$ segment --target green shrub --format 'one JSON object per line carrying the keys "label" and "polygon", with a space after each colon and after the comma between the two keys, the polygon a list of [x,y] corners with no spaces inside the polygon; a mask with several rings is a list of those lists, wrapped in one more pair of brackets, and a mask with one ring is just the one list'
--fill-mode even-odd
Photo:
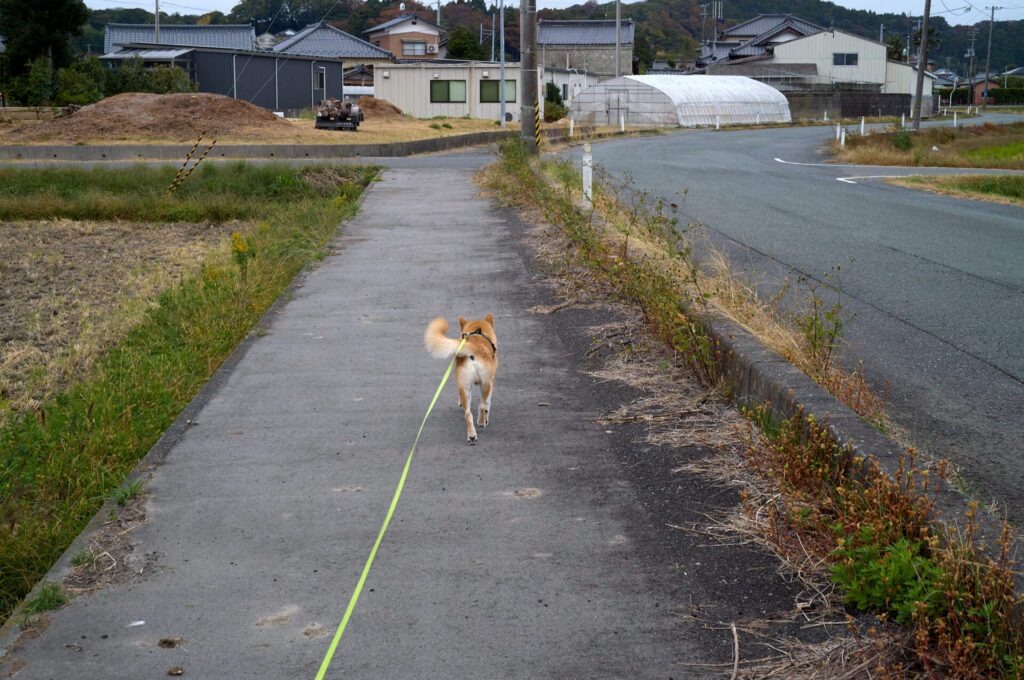
{"label": "green shrub", "polygon": [[911,134],[905,130],[899,130],[893,134],[892,139],[893,145],[897,148],[905,151],[910,149],[913,145]]}
{"label": "green shrub", "polygon": [[544,118],[545,122],[552,122],[565,117],[568,111],[566,107],[549,101],[546,101],[544,105]]}

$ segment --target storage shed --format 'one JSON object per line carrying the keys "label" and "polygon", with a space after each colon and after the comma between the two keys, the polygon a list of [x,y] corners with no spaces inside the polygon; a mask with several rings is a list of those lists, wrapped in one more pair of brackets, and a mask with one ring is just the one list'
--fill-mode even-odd
{"label": "storage shed", "polygon": [[605,81],[586,89],[576,96],[570,107],[570,115],[579,123],[602,125],[620,125],[620,118],[627,126],[684,126],[742,124],[765,122],[789,122],[791,118],[788,102],[781,92],[763,83],[741,76],[677,75],[631,75]]}

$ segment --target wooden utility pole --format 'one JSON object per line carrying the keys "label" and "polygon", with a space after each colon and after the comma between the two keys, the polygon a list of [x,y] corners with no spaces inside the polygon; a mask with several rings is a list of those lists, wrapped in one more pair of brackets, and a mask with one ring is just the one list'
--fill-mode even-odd
{"label": "wooden utility pole", "polygon": [[924,76],[927,63],[928,41],[928,26],[930,11],[931,0],[925,0],[925,8],[923,18],[921,25],[921,35],[917,66],[918,70],[915,94],[913,128],[915,130],[920,130]]}
{"label": "wooden utility pole", "polygon": [[617,78],[621,75],[620,54],[621,16],[621,0],[616,0],[615,4],[616,8],[615,30],[616,34],[615,39],[615,77]]}

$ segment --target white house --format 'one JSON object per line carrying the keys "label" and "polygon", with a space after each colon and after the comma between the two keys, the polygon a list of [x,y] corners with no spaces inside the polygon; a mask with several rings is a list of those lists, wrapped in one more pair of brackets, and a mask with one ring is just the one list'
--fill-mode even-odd
{"label": "white house", "polygon": [[[374,95],[395,105],[408,115],[421,118],[441,116],[500,120],[500,64],[495,62],[481,62],[437,63],[422,62],[410,64],[394,64],[377,66],[374,71]],[[543,98],[545,82],[554,82],[562,91],[564,99],[571,100],[572,96],[598,81],[596,76],[574,70],[545,68],[543,74],[539,74],[538,91]],[[519,121],[522,91],[519,63],[505,63],[505,80],[506,121]]]}

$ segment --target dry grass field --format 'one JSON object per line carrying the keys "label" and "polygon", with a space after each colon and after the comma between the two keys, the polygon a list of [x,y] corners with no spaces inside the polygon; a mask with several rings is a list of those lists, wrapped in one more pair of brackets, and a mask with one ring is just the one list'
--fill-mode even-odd
{"label": "dry grass field", "polygon": [[448,136],[499,129],[495,121],[465,118],[420,119],[407,116],[386,101],[363,98],[365,119],[355,131],[317,130],[312,118],[280,118],[266,110],[243,101],[204,93],[161,95],[130,93],[111,97],[84,108],[70,116],[44,121],[0,121],[0,145],[34,144],[124,144],[193,143],[202,131],[205,139],[216,139],[219,144],[359,144],[396,142]]}

